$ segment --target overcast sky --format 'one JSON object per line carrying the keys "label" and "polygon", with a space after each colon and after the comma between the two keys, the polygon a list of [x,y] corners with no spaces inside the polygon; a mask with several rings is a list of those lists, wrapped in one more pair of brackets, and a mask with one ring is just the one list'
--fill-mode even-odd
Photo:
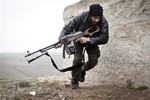
{"label": "overcast sky", "polygon": [[0,52],[26,52],[26,50],[28,50],[33,51],[44,47],[54,43],[57,42],[58,37],[63,26],[64,26],[63,17],[63,12],[65,7],[76,2],[81,1],[79,0],[1,0],[0,5],[0,19],[1,17],[0,24]]}

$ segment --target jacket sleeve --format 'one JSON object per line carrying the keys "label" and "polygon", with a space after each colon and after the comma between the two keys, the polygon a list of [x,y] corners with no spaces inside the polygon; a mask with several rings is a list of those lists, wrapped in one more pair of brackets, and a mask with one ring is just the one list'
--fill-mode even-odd
{"label": "jacket sleeve", "polygon": [[75,30],[79,25],[81,17],[81,15],[77,15],[79,16],[75,16],[69,23],[64,26],[60,34],[59,39],[59,40],[64,36],[69,34]]}
{"label": "jacket sleeve", "polygon": [[109,38],[109,34],[108,23],[106,19],[104,17],[104,21],[103,19],[101,26],[99,34],[98,32],[99,35],[91,37],[90,38],[90,43],[89,41],[90,45],[97,45],[106,44],[107,43]]}

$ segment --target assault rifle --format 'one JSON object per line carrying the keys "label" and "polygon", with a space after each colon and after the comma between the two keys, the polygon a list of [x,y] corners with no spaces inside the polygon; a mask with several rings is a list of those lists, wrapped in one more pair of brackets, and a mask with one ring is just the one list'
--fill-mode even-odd
{"label": "assault rifle", "polygon": [[[74,66],[77,66],[75,65],[66,69],[60,70],[58,69],[54,61],[50,55],[48,54],[48,50],[53,49],[51,48],[56,48],[56,45],[59,43],[64,44],[64,45],[66,49],[66,51],[69,55],[74,54],[76,50],[73,42],[80,38],[84,36],[89,35],[89,36],[99,31],[100,30],[98,26],[93,27],[89,28],[83,32],[79,31],[79,32],[72,33],[68,35],[64,36],[57,42],[53,44],[38,50],[30,53],[31,52],[27,51],[27,55],[25,55],[25,58],[33,55],[38,53],[42,53],[41,54],[29,60],[27,58],[28,63],[30,63],[35,60],[43,56],[44,55],[49,56],[52,62],[54,67],[60,71],[63,72],[73,69]],[[81,62],[80,67],[82,64]]]}

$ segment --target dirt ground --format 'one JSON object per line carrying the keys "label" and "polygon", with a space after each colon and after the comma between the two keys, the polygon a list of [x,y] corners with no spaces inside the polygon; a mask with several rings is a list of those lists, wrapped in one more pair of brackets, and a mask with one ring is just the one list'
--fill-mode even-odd
{"label": "dirt ground", "polygon": [[[42,82],[36,81],[28,81],[16,82],[12,81],[14,82],[0,82],[0,100],[150,100],[150,90],[148,89],[144,89],[130,88],[126,86],[105,85],[96,85],[89,83],[83,83],[81,84],[79,89],[72,90],[68,82],[64,83],[66,82],[55,81],[51,82],[47,81]],[[31,93],[35,93],[36,94],[31,94]]]}

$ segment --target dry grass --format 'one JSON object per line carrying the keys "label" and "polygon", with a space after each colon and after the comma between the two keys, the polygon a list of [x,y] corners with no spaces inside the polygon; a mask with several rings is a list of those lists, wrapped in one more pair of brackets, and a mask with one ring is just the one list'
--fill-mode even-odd
{"label": "dry grass", "polygon": [[[150,92],[149,89],[142,90],[138,90],[133,88],[132,89],[128,88],[125,86],[120,87],[112,85],[97,85],[87,84],[83,83],[79,89],[73,90],[71,88],[68,84],[64,83],[63,82],[63,85],[61,81],[56,81],[45,81],[41,82],[37,81],[32,81],[14,82],[1,82],[0,85],[0,92],[1,92],[0,96],[0,100],[149,100],[150,96]],[[29,92],[33,92],[34,90],[36,94],[34,96],[29,94],[31,93]]]}

